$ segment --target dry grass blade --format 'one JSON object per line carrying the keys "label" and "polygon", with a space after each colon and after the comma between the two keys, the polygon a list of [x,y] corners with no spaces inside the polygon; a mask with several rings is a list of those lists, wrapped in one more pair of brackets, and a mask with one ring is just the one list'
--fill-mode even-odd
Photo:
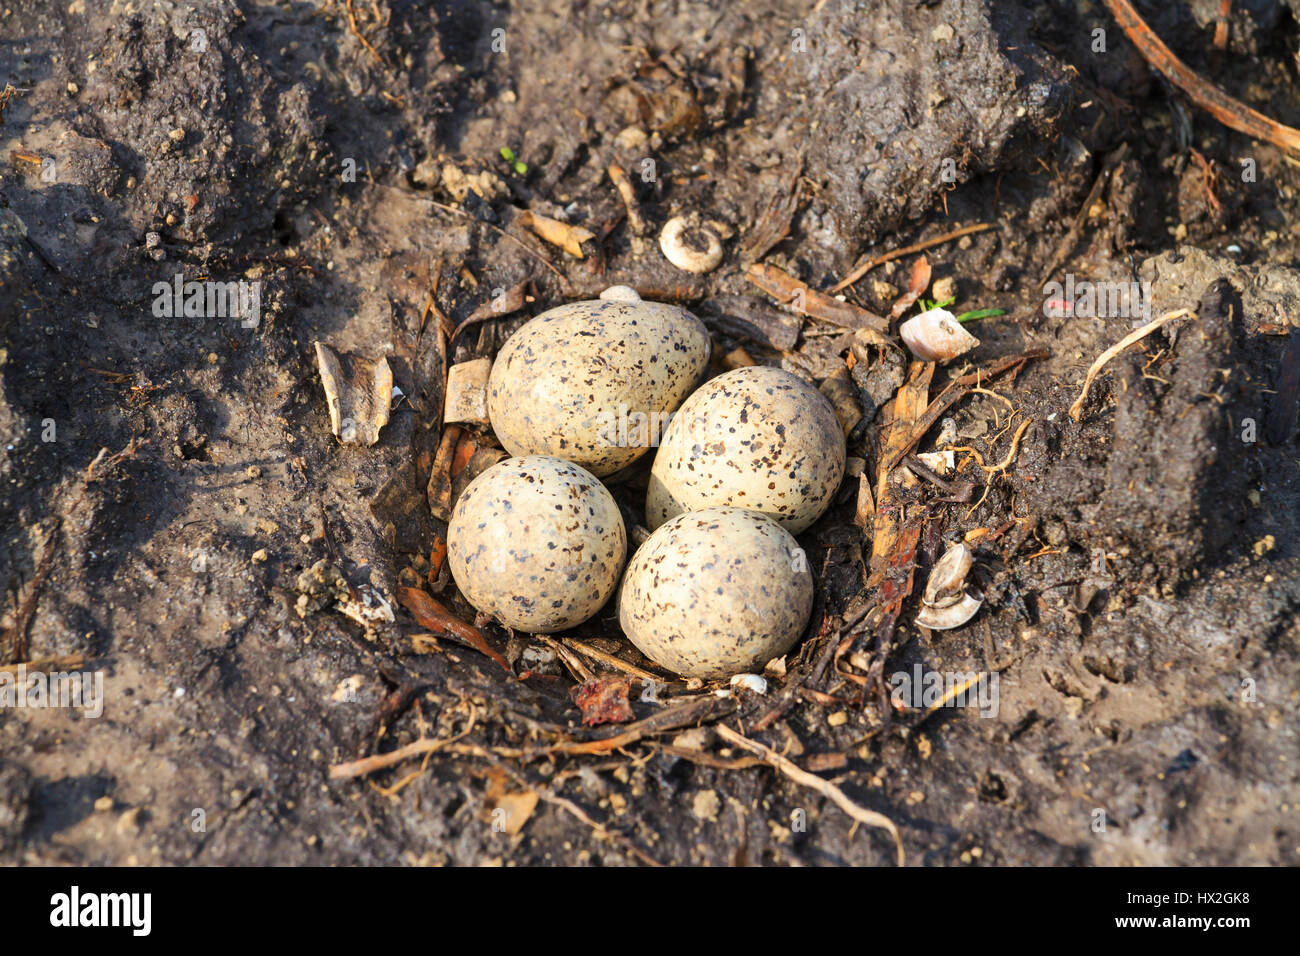
{"label": "dry grass blade", "polygon": [[867,826],[884,830],[892,836],[896,846],[898,863],[901,867],[905,862],[905,854],[899,832],[893,821],[881,814],[862,807],[855,803],[837,786],[799,767],[787,758],[762,744],[752,740],[733,730],[722,722],[714,728],[722,738],[733,744],[758,755],[763,761],[779,770],[795,782],[816,792],[829,799],[854,820]]}
{"label": "dry grass blade", "polygon": [[1166,314],[1160,318],[1136,330],[1102,353],[1089,369],[1079,397],[1069,409],[1069,415],[1076,422],[1080,420],[1083,405],[1095,379],[1103,367],[1126,348],[1173,320],[1193,315],[1188,309],[1181,309]]}

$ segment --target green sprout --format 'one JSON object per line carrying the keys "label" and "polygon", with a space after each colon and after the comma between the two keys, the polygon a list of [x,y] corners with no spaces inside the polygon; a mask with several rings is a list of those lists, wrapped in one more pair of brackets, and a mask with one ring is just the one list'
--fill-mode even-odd
{"label": "green sprout", "polygon": [[515,173],[520,176],[526,175],[528,171],[527,164],[518,159],[512,148],[507,147],[500,148],[500,155],[512,168]]}
{"label": "green sprout", "polygon": [[960,314],[955,317],[959,323],[972,322],[991,317],[1006,314],[1006,310],[995,308],[970,311]]}
{"label": "green sprout", "polygon": [[[991,317],[1006,314],[1006,310],[994,308],[968,311],[955,316],[958,323],[972,322]],[[946,308],[956,302],[954,297],[940,302],[936,301],[929,301],[922,298],[917,301],[922,312],[927,312],[937,308]]]}

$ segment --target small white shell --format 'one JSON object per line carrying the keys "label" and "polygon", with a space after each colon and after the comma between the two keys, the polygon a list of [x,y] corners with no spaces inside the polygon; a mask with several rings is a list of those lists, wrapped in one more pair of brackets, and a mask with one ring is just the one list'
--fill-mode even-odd
{"label": "small white shell", "polygon": [[732,687],[740,686],[759,695],[766,694],[768,687],[768,682],[763,676],[750,673],[733,675],[729,682]]}
{"label": "small white shell", "polygon": [[682,270],[694,273],[708,273],[722,262],[723,250],[720,239],[710,228],[696,223],[684,215],[670,219],[664,226],[659,238],[661,250],[671,264]]}
{"label": "small white shell", "polygon": [[963,592],[959,602],[940,608],[923,605],[915,619],[916,624],[930,630],[946,630],[960,627],[971,619],[981,606],[981,600]]}
{"label": "small white shell", "polygon": [[900,336],[916,358],[926,361],[948,362],[979,345],[979,340],[968,332],[948,310],[936,308],[909,319],[900,326]]}
{"label": "small white shell", "polygon": [[973,564],[973,555],[969,547],[963,542],[959,542],[950,548],[932,568],[923,596],[923,603],[931,607],[938,608],[950,606],[960,601],[962,587]]}

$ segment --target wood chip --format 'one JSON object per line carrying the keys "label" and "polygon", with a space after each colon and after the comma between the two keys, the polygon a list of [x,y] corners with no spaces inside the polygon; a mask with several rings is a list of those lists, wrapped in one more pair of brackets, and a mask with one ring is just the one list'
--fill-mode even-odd
{"label": "wood chip", "polygon": [[488,357],[452,365],[448,373],[444,414],[444,422],[448,424],[471,424],[485,426],[489,424],[487,405],[487,388],[492,362]]}
{"label": "wood chip", "polygon": [[583,243],[595,238],[596,234],[582,227],[563,222],[526,210],[518,216],[518,222],[535,233],[544,240],[558,247],[578,259],[584,259],[584,254],[581,247]]}
{"label": "wood chip", "polygon": [[319,370],[327,401],[333,434],[343,443],[371,446],[378,441],[380,430],[389,420],[393,388],[392,373],[385,358],[373,361],[348,353],[340,354],[324,343],[315,342]]}
{"label": "wood chip", "polygon": [[854,329],[869,328],[883,333],[888,327],[887,320],[852,303],[840,300],[812,289],[804,283],[772,265],[762,263],[751,266],[746,273],[746,278],[765,292],[795,311],[844,328]]}

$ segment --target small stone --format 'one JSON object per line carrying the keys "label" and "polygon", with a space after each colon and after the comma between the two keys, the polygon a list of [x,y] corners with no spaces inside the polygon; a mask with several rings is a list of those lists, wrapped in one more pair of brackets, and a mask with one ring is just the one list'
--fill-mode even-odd
{"label": "small stone", "polygon": [[932,298],[938,302],[942,302],[956,298],[957,288],[957,282],[955,277],[948,276],[937,280],[933,283],[932,290]]}
{"label": "small stone", "polygon": [[184,140],[186,133],[183,128],[177,128],[170,131],[168,135],[171,140],[178,143]]}
{"label": "small stone", "polygon": [[645,146],[648,138],[647,133],[638,126],[629,126],[618,133],[615,137],[615,145],[622,150],[633,151]]}
{"label": "small stone", "polygon": [[114,800],[109,796],[105,795],[97,799],[93,804],[95,812],[107,812],[113,810]]}
{"label": "small stone", "polygon": [[267,561],[269,556],[267,549],[263,548],[254,552],[251,556],[251,561],[254,563],[263,563]]}
{"label": "small stone", "polygon": [[488,425],[487,391],[492,362],[488,357],[452,365],[448,373],[444,417],[444,424],[465,424]]}
{"label": "small stone", "polygon": [[721,802],[715,790],[702,790],[695,794],[692,805],[692,812],[700,820],[716,821],[719,812],[721,808]]}
{"label": "small stone", "polygon": [[884,302],[890,302],[896,299],[899,295],[899,291],[897,287],[891,283],[882,280],[874,279],[871,282],[872,295],[877,301]]}
{"label": "small stone", "polygon": [[931,33],[931,40],[936,43],[950,42],[955,36],[955,30],[951,25],[944,23],[936,26]]}
{"label": "small stone", "polygon": [[830,726],[837,727],[846,724],[848,720],[848,716],[846,711],[838,711],[828,716],[827,721]]}
{"label": "small stone", "polygon": [[116,828],[119,834],[126,836],[137,834],[141,830],[143,821],[143,813],[142,808],[137,807],[129,809],[121,814],[117,821]]}

